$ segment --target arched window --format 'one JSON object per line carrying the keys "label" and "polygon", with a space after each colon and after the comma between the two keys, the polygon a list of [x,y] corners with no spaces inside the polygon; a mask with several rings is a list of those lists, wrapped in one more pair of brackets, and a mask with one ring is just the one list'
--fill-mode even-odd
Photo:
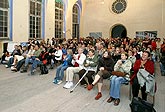
{"label": "arched window", "polygon": [[55,0],[55,38],[62,38],[63,36],[63,17],[64,7],[62,1],[63,0]]}
{"label": "arched window", "polygon": [[32,38],[41,38],[41,6],[42,0],[30,0],[30,17],[29,22],[30,20],[29,25],[30,30],[29,33],[29,37]]}
{"label": "arched window", "polygon": [[75,38],[79,38],[79,28],[78,15],[78,6],[76,4],[73,6],[72,17],[72,37]]}
{"label": "arched window", "polygon": [[8,0],[1,0],[0,3],[0,38],[4,38],[8,37],[8,30],[9,28],[8,27],[9,23],[8,19],[9,21],[8,17],[9,9],[9,5]]}

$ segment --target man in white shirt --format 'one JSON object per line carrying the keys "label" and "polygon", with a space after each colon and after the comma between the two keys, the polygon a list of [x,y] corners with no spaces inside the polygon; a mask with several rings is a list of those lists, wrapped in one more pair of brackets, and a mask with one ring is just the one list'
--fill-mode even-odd
{"label": "man in white shirt", "polygon": [[86,56],[87,55],[83,54],[83,48],[78,48],[78,54],[74,55],[73,54],[72,64],[75,66],[71,67],[68,67],[66,71],[66,82],[67,82],[64,86],[64,88],[68,89],[72,87],[73,85],[73,79],[74,73],[78,73],[82,68],[83,70],[84,65],[83,67],[83,64],[86,58]]}

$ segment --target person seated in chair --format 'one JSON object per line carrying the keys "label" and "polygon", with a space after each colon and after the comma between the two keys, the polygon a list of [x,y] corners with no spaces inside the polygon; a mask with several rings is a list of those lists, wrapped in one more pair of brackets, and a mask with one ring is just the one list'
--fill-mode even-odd
{"label": "person seated in chair", "polygon": [[60,61],[62,61],[62,54],[63,56],[62,50],[58,44],[56,47],[56,51],[54,52],[52,57],[50,69],[53,69],[54,64],[55,64]]}
{"label": "person seated in chair", "polygon": [[71,88],[73,85],[73,79],[74,73],[78,73],[83,67],[84,65],[83,64],[86,58],[86,56],[87,55],[83,54],[83,48],[78,48],[78,54],[73,55],[72,64],[75,66],[71,67],[68,67],[66,70],[66,82],[67,82],[63,87],[67,89]]}
{"label": "person seated in chair", "polygon": [[[133,97],[138,97],[140,86],[137,76],[137,74],[140,68],[141,69],[145,69],[149,74],[153,75],[154,73],[154,65],[153,61],[150,60],[150,52],[146,51],[145,50],[142,54],[142,55],[141,59],[137,60],[136,61],[133,67],[134,74],[133,75],[131,78],[132,87],[132,91]],[[146,86],[144,85],[145,86],[141,87],[142,98],[143,100],[147,100]]]}
{"label": "person seated in chair", "polygon": [[73,54],[71,49],[68,49],[67,52],[63,52],[63,63],[57,67],[56,72],[56,76],[53,81],[53,83],[58,84],[58,85],[62,83],[62,80],[64,76],[64,71],[70,66],[72,66],[71,62],[72,58],[72,54]]}
{"label": "person seated in chair", "polygon": [[[22,62],[21,60],[25,60],[26,57],[28,53],[27,47],[25,46],[23,46],[22,49],[22,54],[20,55],[15,55],[14,57],[14,61],[12,65],[11,70],[17,72],[17,65],[17,64],[20,64],[20,60]],[[19,65],[18,66],[20,66],[21,68],[22,64],[21,66]]]}
{"label": "person seated in chair", "polygon": [[[95,53],[95,50],[91,49],[88,51],[88,55],[84,63],[84,68],[78,72],[79,78],[81,79],[83,75],[87,72],[86,76],[88,80],[88,83],[91,84],[92,84],[93,80],[92,76],[94,75],[97,70],[98,61],[98,57]],[[85,88],[87,85],[87,83],[84,78],[83,78],[80,83],[82,86],[83,84]]]}
{"label": "person seated in chair", "polygon": [[23,70],[19,71],[22,73],[27,72],[29,62],[30,63],[32,63],[35,58],[38,58],[41,52],[40,48],[39,50],[39,45],[37,43],[34,48],[34,50],[35,50],[33,54],[26,57],[25,62],[25,64]]}
{"label": "person seated in chair", "polygon": [[40,55],[38,56],[40,57],[36,57],[34,60],[33,58],[31,70],[31,75],[34,75],[35,70],[37,67],[37,65],[41,65],[39,66],[43,65],[41,64],[46,65],[47,63],[48,53],[46,47],[43,47]]}
{"label": "person seated in chair", "polygon": [[109,51],[108,53],[107,49],[105,52],[104,50],[102,57],[99,59],[98,64],[98,72],[95,76],[94,81],[93,80],[92,84],[88,85],[87,88],[89,90],[91,90],[95,84],[96,85],[98,82],[98,93],[96,97],[95,96],[95,100],[97,100],[101,98],[102,96],[101,90],[102,88],[103,83],[103,79],[106,79],[110,77],[111,75],[112,70],[113,72],[114,66],[114,61],[111,56],[110,53]]}
{"label": "person seated in chair", "polygon": [[128,79],[129,77],[130,71],[132,67],[132,64],[130,60],[127,60],[128,55],[125,51],[125,54],[124,51],[121,55],[121,59],[118,60],[114,67],[114,71],[121,72],[125,75],[121,76],[117,76],[117,73],[116,75],[112,73],[113,76],[111,77],[110,84],[110,98],[106,101],[109,103],[113,101],[114,101],[114,105],[116,106],[119,105],[120,101],[120,90],[121,84],[126,82],[130,79]]}
{"label": "person seated in chair", "polygon": [[14,49],[12,53],[8,55],[9,56],[4,59],[8,60],[8,62],[6,66],[6,68],[7,68],[11,67],[13,62],[14,62],[14,56],[17,55],[21,55],[21,46],[20,48],[17,44],[16,46],[15,44]]}
{"label": "person seated in chair", "polygon": [[23,55],[24,57],[25,58],[21,60],[17,60],[17,62],[16,66],[12,67],[11,70],[16,72],[19,71],[25,62],[25,59],[28,57],[32,56],[34,52],[34,45],[30,45],[30,48],[27,54],[26,55],[26,50]]}

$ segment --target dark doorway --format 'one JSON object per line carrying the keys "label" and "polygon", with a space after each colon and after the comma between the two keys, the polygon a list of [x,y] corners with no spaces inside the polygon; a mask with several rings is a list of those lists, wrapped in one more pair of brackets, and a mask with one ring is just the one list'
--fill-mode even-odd
{"label": "dark doorway", "polygon": [[121,38],[127,37],[127,33],[126,28],[122,25],[117,25],[112,28],[111,37],[114,38],[120,37]]}

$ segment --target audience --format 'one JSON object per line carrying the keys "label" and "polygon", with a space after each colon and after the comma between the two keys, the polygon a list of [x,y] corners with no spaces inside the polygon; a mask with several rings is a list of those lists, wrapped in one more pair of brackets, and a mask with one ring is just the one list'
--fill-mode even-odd
{"label": "audience", "polygon": [[[23,70],[22,68],[21,73],[27,72],[28,70],[29,62],[31,67],[30,72],[33,75],[37,65],[44,64],[45,66],[50,65],[50,68],[53,69],[55,64],[60,61],[60,65],[56,67],[56,73],[54,78],[53,83],[57,84],[61,84],[63,81],[64,75],[66,75],[66,82],[63,87],[67,89],[71,88],[73,85],[73,78],[75,73],[77,73],[80,79],[85,73],[87,73],[85,77],[89,80],[85,80],[84,77],[80,83],[80,84],[86,86],[89,91],[97,84],[98,88],[98,93],[95,98],[96,101],[102,97],[102,93],[103,79],[110,78],[110,98],[106,101],[109,103],[113,101],[115,106],[119,105],[120,101],[120,88],[121,84],[130,80],[132,85],[132,89],[133,97],[137,97],[138,95],[141,84],[138,80],[138,74],[139,70],[143,69],[151,75],[155,74],[154,73],[154,63],[152,62],[160,61],[160,66],[162,75],[165,75],[165,66],[164,62],[165,52],[165,38],[162,43],[160,39],[149,39],[148,37],[143,39],[137,38],[132,39],[127,37],[125,38],[116,38],[106,39],[98,38],[96,39],[92,37],[85,38],[80,38],[79,42],[75,39],[67,39],[69,40],[62,39],[58,39],[54,38],[45,40],[44,39],[39,42],[36,38],[32,39],[29,39],[28,44],[27,42],[28,47],[23,46],[19,45],[15,45],[12,53],[9,53],[7,49],[2,53],[1,63],[7,63],[6,68],[11,67],[11,71],[19,71],[24,64]],[[147,100],[146,85],[141,87],[142,95],[142,99]],[[114,75],[114,71],[121,72],[127,74],[123,77]],[[130,74],[130,69],[133,74],[130,79],[128,74]],[[66,71],[66,73],[63,72]]]}

